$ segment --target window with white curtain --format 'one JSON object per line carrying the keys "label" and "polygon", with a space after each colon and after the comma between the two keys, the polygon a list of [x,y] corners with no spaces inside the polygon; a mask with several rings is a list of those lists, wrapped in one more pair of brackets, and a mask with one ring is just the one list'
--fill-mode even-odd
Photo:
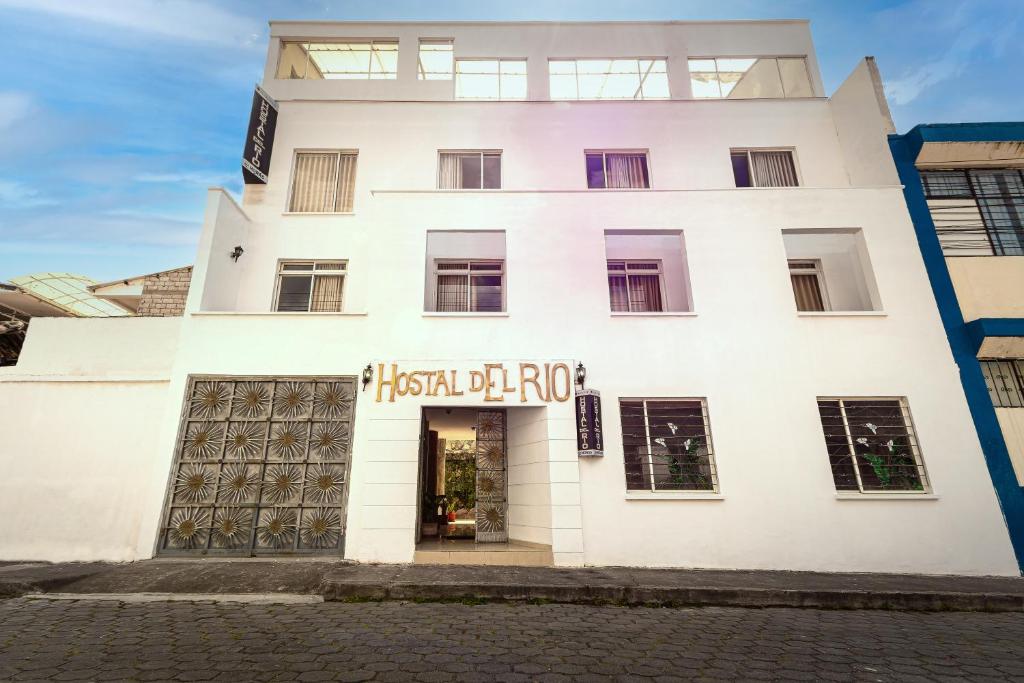
{"label": "window with white curtain", "polygon": [[549,59],[549,74],[550,96],[551,100],[666,99],[670,96],[667,73],[667,60],[663,58],[627,58],[623,59]]}
{"label": "window with white curtain", "polygon": [[314,213],[352,213],[353,206],[357,153],[345,151],[296,152],[289,209],[290,212]]}
{"label": "window with white curtain", "polygon": [[664,286],[661,261],[650,261],[611,260],[607,262],[609,291],[612,312],[664,312]]}
{"label": "window with white curtain", "polygon": [[813,97],[813,90],[805,57],[757,57],[725,58],[691,58],[688,63],[693,98],[725,98],[732,99]]}
{"label": "window with white curtain", "polygon": [[438,189],[499,189],[501,185],[501,151],[441,151],[439,157]]}
{"label": "window with white curtain", "polygon": [[455,64],[455,99],[500,100],[521,100],[527,97],[527,63],[525,59],[456,59]]}
{"label": "window with white curtain", "polygon": [[650,188],[647,152],[641,151],[637,152],[629,151],[609,152],[597,151],[587,151],[586,156],[586,168],[588,188],[596,189],[613,188]]}
{"label": "window with white curtain", "polygon": [[398,40],[367,40],[306,42],[282,41],[277,74],[278,79],[313,79],[376,80],[397,78]]}
{"label": "window with white curtain", "polygon": [[338,312],[342,310],[344,280],[347,266],[347,261],[286,261],[279,264],[275,299],[277,311],[300,312]]}
{"label": "window with white curtain", "polygon": [[500,312],[504,310],[503,272],[504,262],[495,260],[479,261],[436,260],[434,265],[436,284],[435,312]]}
{"label": "window with white curtain", "polygon": [[788,264],[796,303],[798,311],[825,311],[830,309],[820,259],[789,259]]}
{"label": "window with white curtain", "polygon": [[733,149],[730,153],[736,187],[790,187],[799,185],[793,154],[792,150],[756,149]]}
{"label": "window with white curtain", "polygon": [[431,39],[420,39],[419,46],[417,76],[418,80],[451,80],[453,76],[453,41],[449,39],[445,40]]}

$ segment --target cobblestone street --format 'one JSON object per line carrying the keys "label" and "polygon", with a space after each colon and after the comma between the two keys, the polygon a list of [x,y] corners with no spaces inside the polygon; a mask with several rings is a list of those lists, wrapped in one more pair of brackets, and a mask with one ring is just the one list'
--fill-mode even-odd
{"label": "cobblestone street", "polygon": [[19,599],[0,602],[0,680],[424,680],[546,680],[667,678],[826,680],[831,681],[1024,680],[1024,614],[926,613],[781,609],[750,610],[730,608],[676,609],[509,604],[330,603],[298,605],[251,605],[231,603],[56,601]]}

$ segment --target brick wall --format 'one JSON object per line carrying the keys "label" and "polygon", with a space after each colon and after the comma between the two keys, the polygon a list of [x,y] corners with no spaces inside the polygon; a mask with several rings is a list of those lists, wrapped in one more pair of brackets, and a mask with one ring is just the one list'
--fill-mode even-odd
{"label": "brick wall", "polygon": [[151,275],[145,278],[139,307],[137,315],[150,317],[181,316],[183,313],[193,267],[190,266]]}

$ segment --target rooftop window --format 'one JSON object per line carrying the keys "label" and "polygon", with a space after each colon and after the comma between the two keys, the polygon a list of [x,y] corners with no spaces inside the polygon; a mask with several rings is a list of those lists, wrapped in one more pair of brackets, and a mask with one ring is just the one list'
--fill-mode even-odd
{"label": "rooftop window", "polygon": [[339,79],[360,80],[397,79],[397,69],[398,41],[394,40],[335,42],[283,42],[276,77],[282,79]]}
{"label": "rooftop window", "polygon": [[652,99],[666,99],[670,96],[667,75],[667,64],[665,59],[578,59],[572,60],[554,59],[549,61],[550,97],[554,100]]}
{"label": "rooftop window", "polygon": [[693,98],[722,98],[733,99],[813,97],[813,92],[805,57],[752,57],[748,58],[719,58],[689,59],[689,67]]}
{"label": "rooftop window", "polygon": [[453,76],[453,40],[445,40],[421,39],[419,45],[417,76],[418,80],[451,80]]}
{"label": "rooftop window", "polygon": [[498,100],[521,100],[526,98],[527,90],[527,68],[525,59],[457,59],[455,63],[455,99]]}

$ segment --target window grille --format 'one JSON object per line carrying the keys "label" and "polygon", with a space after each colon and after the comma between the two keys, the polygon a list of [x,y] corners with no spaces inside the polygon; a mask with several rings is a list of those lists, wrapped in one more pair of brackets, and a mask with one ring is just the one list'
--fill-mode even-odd
{"label": "window grille", "polygon": [[499,312],[504,310],[503,273],[503,261],[436,261],[435,266],[436,287],[435,302],[435,312]]}
{"label": "window grille", "polygon": [[693,98],[724,98],[735,99],[758,98],[790,98],[814,96],[805,57],[754,57],[750,58],[712,58],[692,59],[688,61]]}
{"label": "window grille", "polygon": [[1024,360],[1018,359],[1002,359],[998,360],[980,360],[981,367],[993,406],[1005,408],[1019,408],[1024,407]]}
{"label": "window grille", "polygon": [[347,261],[304,261],[302,262],[282,262],[279,267],[276,299],[276,310],[292,312],[338,312],[342,311],[344,281],[346,273]]}
{"label": "window grille", "polygon": [[521,100],[527,97],[527,64],[525,59],[456,59],[455,64],[455,99],[500,100]]}
{"label": "window grille", "polygon": [[326,151],[324,152],[300,152],[296,154],[289,211],[311,213],[352,212],[353,208],[357,153],[352,152]]}
{"label": "window grille", "polygon": [[925,492],[929,486],[905,398],[818,398],[818,407],[836,490],[866,493],[879,492]]}
{"label": "window grille", "polygon": [[300,42],[286,41],[282,42],[277,73],[278,79],[315,79],[376,80],[397,78],[398,40],[372,40],[368,41],[329,42]]}
{"label": "window grille", "polygon": [[812,259],[790,259],[788,263],[793,290],[798,311],[825,311],[830,309],[824,284],[825,284],[820,260]]}
{"label": "window grille", "polygon": [[625,59],[579,59],[571,60],[555,59],[549,60],[549,74],[550,96],[551,100],[660,99],[669,99],[669,88],[667,74],[667,62],[665,58],[629,58]]}
{"label": "window grille", "polygon": [[924,171],[920,174],[924,191],[944,252],[948,255],[1024,255],[1024,171],[1017,169],[964,169],[956,170]]}
{"label": "window grille", "polygon": [[586,152],[586,165],[588,188],[594,189],[613,188],[650,188],[647,152]]}
{"label": "window grille", "polygon": [[718,485],[705,398],[695,399],[620,400],[626,482],[628,490],[663,491],[667,490],[718,491]]}
{"label": "window grille", "polygon": [[439,160],[438,189],[499,189],[501,185],[501,151],[467,151],[465,152],[439,152]]}
{"label": "window grille", "polygon": [[418,80],[451,80],[453,76],[453,40],[424,40],[420,39],[419,46],[417,76]]}
{"label": "window grille", "polygon": [[662,266],[660,261],[630,261],[619,260],[607,262],[611,311],[616,312],[659,312],[664,310]]}

